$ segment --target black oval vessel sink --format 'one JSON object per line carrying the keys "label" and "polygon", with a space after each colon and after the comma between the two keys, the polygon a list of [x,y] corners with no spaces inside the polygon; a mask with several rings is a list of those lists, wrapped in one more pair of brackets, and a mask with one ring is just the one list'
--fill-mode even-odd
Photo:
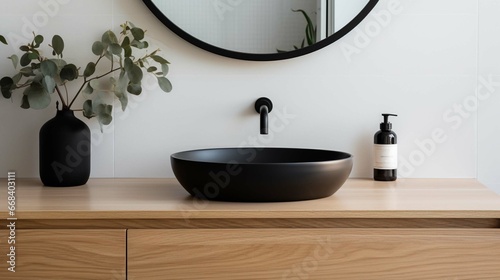
{"label": "black oval vessel sink", "polygon": [[194,150],[176,153],[171,156],[171,162],[174,173],[179,182],[191,195],[202,199],[243,202],[269,202],[292,201],[316,199],[331,196],[342,186],[347,179],[352,169],[352,155],[343,152],[324,150],[284,148],[219,148],[215,149]]}

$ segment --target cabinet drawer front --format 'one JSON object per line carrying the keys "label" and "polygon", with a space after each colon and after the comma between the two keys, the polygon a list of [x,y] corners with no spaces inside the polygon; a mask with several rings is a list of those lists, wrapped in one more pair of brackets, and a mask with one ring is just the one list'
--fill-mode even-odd
{"label": "cabinet drawer front", "polygon": [[211,279],[215,280],[228,279],[234,280],[245,279],[284,279],[296,280],[309,279],[385,279],[500,279],[500,229],[445,229],[441,230],[421,229],[229,229],[208,229],[156,230],[128,230],[128,257],[129,279]]}
{"label": "cabinet drawer front", "polygon": [[[16,261],[15,274],[8,271],[9,264],[5,262],[7,253],[3,248],[7,247],[2,244],[2,250],[0,279],[13,279],[32,280],[49,279],[54,280],[59,279],[70,280],[79,279],[100,279],[113,280],[126,279],[126,230],[17,230],[15,237],[15,249]],[[0,240],[6,244],[9,231],[0,230]]]}

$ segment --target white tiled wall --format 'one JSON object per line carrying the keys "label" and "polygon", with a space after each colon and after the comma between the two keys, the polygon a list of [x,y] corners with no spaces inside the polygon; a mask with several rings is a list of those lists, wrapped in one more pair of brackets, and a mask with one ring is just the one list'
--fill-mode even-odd
{"label": "white tiled wall", "polygon": [[[93,58],[90,49],[92,43],[105,29],[118,27],[122,21],[129,20],[146,29],[152,44],[164,50],[164,55],[172,62],[170,77],[175,90],[167,95],[152,84],[145,95],[132,102],[125,115],[117,109],[114,124],[101,134],[95,121],[86,121],[94,132],[92,177],[173,177],[168,156],[174,152],[189,149],[259,144],[269,146],[303,147],[341,150],[355,154],[355,165],[351,177],[371,177],[371,143],[384,111],[399,114],[392,122],[399,137],[400,171],[402,177],[476,177],[493,188],[500,189],[500,143],[500,98],[496,90],[484,101],[477,99],[476,90],[489,76],[500,81],[500,0],[381,0],[371,15],[355,30],[333,45],[307,56],[285,61],[255,62],[233,60],[205,52],[180,39],[155,19],[140,0],[25,0],[21,1],[2,1],[2,24],[0,34],[22,34],[21,26],[44,11],[39,3],[59,3],[58,10],[37,28],[49,39],[54,32],[65,38],[67,44],[66,59],[84,65]],[[54,114],[54,110],[24,111],[18,107],[17,96],[12,104],[6,100],[0,101],[1,147],[0,173],[15,169],[20,177],[37,177],[37,136],[40,126]],[[270,116],[285,124],[283,129],[266,138],[258,136],[258,117],[252,110],[253,103],[259,96],[269,96],[276,105]],[[0,69],[1,76],[13,73],[6,59]],[[9,56],[13,51],[10,46],[0,46],[0,57]],[[290,115],[284,122],[277,114]]]}

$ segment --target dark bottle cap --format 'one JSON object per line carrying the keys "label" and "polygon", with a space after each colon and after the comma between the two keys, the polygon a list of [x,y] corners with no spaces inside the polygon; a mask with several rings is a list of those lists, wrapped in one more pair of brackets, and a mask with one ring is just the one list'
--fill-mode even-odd
{"label": "dark bottle cap", "polygon": [[384,117],[384,122],[382,123],[380,123],[380,129],[384,131],[390,131],[392,128],[392,123],[388,122],[389,115],[390,116],[398,116],[395,114],[391,114],[385,113],[381,115]]}

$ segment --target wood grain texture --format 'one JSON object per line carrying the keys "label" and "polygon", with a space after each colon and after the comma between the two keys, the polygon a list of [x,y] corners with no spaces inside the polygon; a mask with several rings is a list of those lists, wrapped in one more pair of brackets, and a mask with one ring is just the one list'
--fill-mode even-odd
{"label": "wood grain texture", "polygon": [[263,229],[242,230],[238,229],[216,230],[199,230],[129,230],[128,249],[129,279],[179,279],[232,280],[307,279],[311,280],[354,279],[408,280],[417,279],[500,279],[500,230],[472,230],[454,229],[442,230],[420,229]]}
{"label": "wood grain texture", "polygon": [[[130,219],[265,219],[338,218],[408,218],[412,219],[435,218],[500,218],[500,196],[472,179],[400,179],[394,182],[376,182],[372,180],[349,179],[341,189],[331,197],[309,201],[278,203],[238,203],[203,201],[191,198],[175,179],[91,179],[87,185],[74,188],[44,188],[38,180],[26,180],[18,179],[17,198],[18,208],[16,214],[19,219],[50,219],[54,220],[103,219],[113,220]],[[6,219],[6,200],[1,200],[0,205],[0,219]],[[6,185],[5,180],[0,180],[0,185],[3,189]]]}
{"label": "wood grain texture", "polygon": [[148,219],[136,220],[132,219],[110,220],[48,220],[44,219],[30,220],[18,220],[17,223],[18,228],[27,229],[208,229],[253,228],[500,228],[500,219],[408,219],[314,219],[309,219],[185,219]]}
{"label": "wood grain texture", "polygon": [[[2,245],[0,268],[0,279],[38,280],[42,279],[59,280],[81,280],[85,279],[92,280],[126,280],[126,230],[16,230],[16,273],[7,271],[6,254],[6,246]],[[0,240],[6,243],[7,231],[0,229]]]}

